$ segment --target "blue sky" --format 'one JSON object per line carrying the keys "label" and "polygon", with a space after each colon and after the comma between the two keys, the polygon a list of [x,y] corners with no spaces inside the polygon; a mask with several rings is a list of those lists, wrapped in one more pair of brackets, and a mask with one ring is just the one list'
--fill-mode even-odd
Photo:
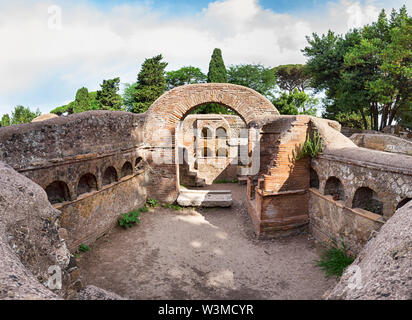
{"label": "blue sky", "polygon": [[404,3],[411,12],[411,1],[393,0],[366,0],[362,1],[350,0],[313,1],[295,0],[231,0],[210,1],[158,0],[143,1],[113,0],[83,0],[79,1],[57,0],[20,0],[10,1],[0,0],[0,40],[2,44],[0,55],[0,115],[11,112],[14,106],[21,104],[45,113],[72,100],[78,88],[85,86],[91,91],[97,90],[103,79],[120,77],[122,83],[134,82],[143,59],[162,53],[168,64],[167,71],[189,65],[199,67],[206,73],[213,47],[221,47],[226,65],[245,63],[261,63],[268,66],[290,63],[304,63],[305,59],[300,51],[306,44],[305,36],[314,32],[321,33],[331,29],[342,34],[350,28],[374,21],[382,8],[389,10],[393,7],[397,9]]}

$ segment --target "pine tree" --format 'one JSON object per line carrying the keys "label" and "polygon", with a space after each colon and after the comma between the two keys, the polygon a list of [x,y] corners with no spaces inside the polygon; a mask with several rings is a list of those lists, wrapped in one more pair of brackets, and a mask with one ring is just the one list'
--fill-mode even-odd
{"label": "pine tree", "polygon": [[134,101],[132,104],[132,108],[129,107],[129,111],[137,113],[142,113],[146,111],[156,99],[162,95],[166,90],[167,86],[165,78],[165,69],[168,63],[160,61],[163,59],[161,54],[145,60],[139,73],[137,79],[137,84],[135,88]]}
{"label": "pine tree", "polygon": [[90,110],[90,99],[88,89],[84,87],[82,87],[77,91],[74,103],[72,109],[73,107],[73,112],[76,113],[82,112]]}
{"label": "pine tree", "polygon": [[117,93],[119,89],[120,78],[116,78],[107,80],[103,80],[103,83],[99,86],[101,86],[101,90],[97,91],[96,99],[99,104],[99,109],[104,110],[122,110],[122,97]]}

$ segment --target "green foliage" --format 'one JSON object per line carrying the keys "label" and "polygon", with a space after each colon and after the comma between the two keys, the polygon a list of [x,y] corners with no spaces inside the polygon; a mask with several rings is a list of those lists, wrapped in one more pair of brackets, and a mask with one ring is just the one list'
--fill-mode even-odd
{"label": "green foliage", "polygon": [[157,207],[159,206],[159,202],[155,199],[151,198],[148,198],[146,202],[148,206],[152,207],[155,208],[153,207]]}
{"label": "green foliage", "polygon": [[275,87],[276,78],[275,74],[272,69],[266,68],[262,65],[258,64],[242,64],[238,65],[231,65],[227,71],[228,82],[234,84],[245,86],[255,90],[263,95],[267,97],[272,97],[272,92]]}
{"label": "green foliage", "polygon": [[[348,113],[341,112],[337,113],[335,117],[335,118],[342,126],[352,128],[366,129],[364,126],[364,121],[363,123],[362,115],[358,112],[353,111],[351,112],[346,112]],[[369,119],[367,119],[368,124],[369,123]]]}
{"label": "green foliage", "polygon": [[[412,38],[412,19],[407,13],[404,5],[397,13],[394,9],[389,19],[383,9],[377,21],[358,30],[351,30],[343,36],[336,35],[331,31],[321,37],[316,34],[311,38],[307,38],[309,45],[303,51],[308,58],[307,67],[313,78],[312,85],[318,90],[326,90],[327,103],[325,115],[333,119],[340,113],[360,113],[363,121],[363,127],[381,131],[386,125],[390,125],[395,121],[400,121],[412,111],[412,52],[411,48]],[[369,116],[370,122],[366,121]]]}
{"label": "green foliage", "polygon": [[[87,111],[92,110],[100,110],[100,104],[97,100],[97,91],[90,92],[84,87],[77,91],[75,100],[71,102],[66,105],[56,108],[50,111],[50,113],[56,114],[60,116],[66,113],[70,114]],[[88,95],[86,98],[85,94],[88,91]],[[86,100],[88,103],[87,105]]]}
{"label": "green foliage", "polygon": [[144,206],[138,209],[138,211],[142,213],[148,212],[149,210],[150,209],[146,206]]}
{"label": "green foliage", "polygon": [[341,249],[337,245],[335,241],[333,246],[328,248],[324,250],[320,260],[316,261],[317,265],[318,266],[325,271],[327,277],[335,276],[340,277],[348,266],[354,262],[354,258],[348,254],[346,246],[342,241]]}
{"label": "green foliage", "polygon": [[318,100],[312,97],[308,94],[304,92],[297,89],[295,89],[290,93],[282,92],[279,97],[273,99],[272,102],[281,114],[286,115],[293,115],[304,114],[316,116],[317,110],[316,105],[318,104]]}
{"label": "green foliage", "polygon": [[32,121],[35,118],[42,114],[41,113],[38,109],[34,112],[33,112],[27,107],[25,107],[20,105],[15,107],[13,112],[12,113],[10,124],[12,125],[17,124],[27,123]]}
{"label": "green foliage", "polygon": [[207,82],[210,83],[226,83],[228,82],[227,71],[222,57],[222,53],[220,49],[216,48],[215,48],[212,54],[211,59],[209,65],[209,69],[207,77]]}
{"label": "green foliage", "polygon": [[276,83],[280,89],[285,90],[291,93],[296,89],[300,91],[304,91],[311,86],[310,85],[311,76],[307,69],[305,65],[297,64],[290,64],[286,65],[281,65],[277,67],[272,69],[272,71],[276,76]]}
{"label": "green foliage", "polygon": [[133,210],[133,211],[126,213],[122,214],[120,218],[118,220],[119,225],[124,228],[127,229],[131,227],[135,224],[137,223],[138,225],[140,222],[140,214],[139,210]]}
{"label": "green foliage", "polygon": [[122,97],[118,94],[120,82],[120,78],[116,78],[107,80],[103,80],[103,83],[99,86],[101,86],[101,90],[97,91],[96,99],[99,105],[99,109],[104,110],[122,110],[122,103],[123,105]]}
{"label": "green foliage", "polygon": [[322,141],[320,136],[318,132],[315,131],[312,139],[309,135],[303,145],[300,149],[297,154],[293,151],[293,156],[296,161],[297,161],[306,157],[316,157],[322,150]]}
{"label": "green foliage", "polygon": [[0,126],[2,127],[9,126],[11,123],[10,116],[8,114],[4,114],[2,117]]}
{"label": "green foliage", "polygon": [[168,209],[172,209],[176,211],[182,210],[184,208],[180,206],[181,205],[175,204],[167,203],[163,205],[163,207]]}
{"label": "green foliage", "polygon": [[218,179],[213,182],[215,184],[235,183],[238,183],[238,179]]}
{"label": "green foliage", "polygon": [[86,245],[82,243],[82,244],[79,245],[78,251],[82,252],[86,252],[92,249],[89,249],[91,248]]}
{"label": "green foliage", "polygon": [[79,253],[78,252],[74,252],[73,255],[73,256],[76,260],[79,256]]}
{"label": "green foliage", "polygon": [[207,79],[206,75],[202,73],[200,69],[192,66],[186,66],[188,67],[183,67],[178,70],[174,71],[167,72],[166,77],[167,89],[169,90],[175,87],[184,85],[188,84],[205,83]]}
{"label": "green foliage", "polygon": [[73,109],[73,113],[77,113],[86,111],[90,109],[90,99],[88,91],[88,89],[84,87],[82,87],[77,91],[72,109]]}
{"label": "green foliage", "polygon": [[[209,64],[209,68],[207,76],[207,83],[227,83],[228,81],[227,71],[222,57],[222,53],[220,49],[215,48],[212,54],[211,59]],[[203,114],[237,114],[231,110],[231,109],[219,104],[211,103],[197,107],[192,113]]]}
{"label": "green foliage", "polygon": [[129,112],[142,113],[146,111],[154,101],[166,91],[167,86],[165,76],[165,70],[167,63],[162,61],[163,58],[161,54],[145,60],[138,75],[136,85],[133,84],[127,87],[127,93],[126,97],[128,100],[126,105]]}

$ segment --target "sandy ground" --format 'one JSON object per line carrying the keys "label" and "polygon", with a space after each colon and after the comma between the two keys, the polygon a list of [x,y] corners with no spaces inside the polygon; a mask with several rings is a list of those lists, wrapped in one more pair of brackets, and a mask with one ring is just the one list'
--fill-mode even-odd
{"label": "sandy ground", "polygon": [[321,299],[322,295],[337,282],[333,279],[326,280],[324,274],[313,262],[319,258],[320,249],[307,233],[296,237],[278,240],[256,240],[245,204],[245,187],[234,184],[217,184],[209,187],[215,189],[232,189],[234,201],[232,208],[206,209],[187,209],[180,211],[161,208],[157,208],[143,214],[140,225],[127,230],[118,227],[91,245],[92,250],[81,254],[77,260],[84,284],[92,284],[131,299]]}

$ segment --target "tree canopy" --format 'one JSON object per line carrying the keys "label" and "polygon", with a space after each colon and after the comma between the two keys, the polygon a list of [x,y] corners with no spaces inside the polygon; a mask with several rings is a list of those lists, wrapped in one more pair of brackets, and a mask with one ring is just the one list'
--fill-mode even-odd
{"label": "tree canopy", "polygon": [[363,127],[381,131],[386,125],[390,125],[396,120],[404,124],[410,123],[406,119],[408,113],[412,112],[411,96],[412,92],[412,52],[411,48],[412,38],[412,21],[404,6],[397,12],[393,10],[389,19],[383,9],[380,14],[377,21],[358,30],[356,29],[350,31],[343,36],[335,35],[331,30],[325,35],[319,36],[315,34],[307,38],[309,45],[302,50],[308,58],[307,67],[312,77],[312,86],[318,90],[325,90],[326,96],[326,109],[324,116],[335,120],[339,114],[358,114],[362,117]]}
{"label": "tree canopy", "polygon": [[295,115],[304,114],[316,116],[317,110],[316,105],[318,104],[318,100],[303,91],[299,91],[296,87],[291,93],[287,92],[282,92],[279,97],[273,98],[272,102],[281,114],[288,115]]}
{"label": "tree canopy", "polygon": [[165,76],[165,69],[168,63],[162,61],[163,57],[161,54],[145,60],[138,75],[136,84],[134,84],[127,86],[125,92],[127,101],[125,104],[129,112],[142,113],[146,111],[154,101],[166,91],[167,86]]}
{"label": "tree canopy", "polygon": [[184,85],[188,84],[205,83],[207,79],[207,77],[199,68],[191,66],[186,66],[174,71],[170,71],[166,73],[166,77],[167,89],[169,90],[175,87]]}
{"label": "tree canopy", "polygon": [[273,97],[272,92],[275,87],[276,78],[275,74],[271,68],[267,68],[262,65],[258,64],[242,64],[238,65],[232,65],[228,67],[227,74],[228,82],[234,84],[242,85],[253,89],[267,97]]}
{"label": "tree canopy", "polygon": [[0,125],[2,127],[9,126],[11,123],[10,116],[8,114],[4,114],[2,117]]}
{"label": "tree canopy", "polygon": [[308,72],[305,65],[299,64],[290,64],[286,65],[281,65],[277,67],[273,68],[273,71],[276,76],[276,83],[281,90],[285,90],[291,93],[296,89],[300,91],[304,91],[310,87],[310,83],[311,77],[310,73]]}
{"label": "tree canopy", "polygon": [[[104,82],[100,85],[102,90],[98,90],[97,93],[96,99],[99,105],[99,109],[104,110],[122,110],[123,100],[122,102],[122,97],[118,94],[120,82],[120,78],[116,78],[102,81]],[[77,94],[76,97],[77,100]]]}
{"label": "tree canopy", "polygon": [[23,105],[19,105],[14,108],[11,117],[7,114],[3,114],[1,121],[1,126],[7,126],[17,124],[21,124],[30,122],[35,118],[41,115],[41,113],[38,109],[34,112],[30,110],[30,108],[22,106]]}

